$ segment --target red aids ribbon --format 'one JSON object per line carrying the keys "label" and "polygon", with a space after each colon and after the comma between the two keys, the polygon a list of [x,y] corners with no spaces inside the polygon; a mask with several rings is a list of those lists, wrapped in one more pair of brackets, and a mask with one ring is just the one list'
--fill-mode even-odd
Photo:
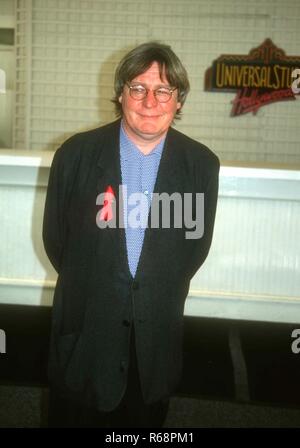
{"label": "red aids ribbon", "polygon": [[114,191],[113,190],[111,186],[109,185],[105,191],[103,208],[101,210],[100,215],[100,219],[102,220],[109,221],[113,219],[112,203],[115,199]]}

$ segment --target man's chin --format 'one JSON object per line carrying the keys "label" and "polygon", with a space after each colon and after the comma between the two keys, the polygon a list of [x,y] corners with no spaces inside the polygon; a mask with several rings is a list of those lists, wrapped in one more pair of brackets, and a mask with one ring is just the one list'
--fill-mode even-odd
{"label": "man's chin", "polygon": [[155,140],[161,137],[161,136],[165,133],[152,130],[150,130],[146,129],[148,130],[143,130],[139,131],[139,136],[145,140],[146,140],[150,141]]}
{"label": "man's chin", "polygon": [[156,138],[165,133],[164,132],[164,131],[156,126],[150,123],[148,125],[142,126],[137,129],[137,131],[141,136],[144,135],[147,139],[147,135],[150,139],[151,137]]}
{"label": "man's chin", "polygon": [[166,134],[167,130],[163,130],[158,126],[153,123],[147,123],[139,124],[135,126],[126,126],[124,127],[125,131],[127,131],[128,136],[132,138],[133,140],[137,138],[149,142],[158,140],[164,136]]}

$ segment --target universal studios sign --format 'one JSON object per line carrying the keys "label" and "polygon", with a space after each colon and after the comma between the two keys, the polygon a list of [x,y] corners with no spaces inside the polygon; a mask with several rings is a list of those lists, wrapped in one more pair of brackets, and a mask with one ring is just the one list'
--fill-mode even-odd
{"label": "universal studios sign", "polygon": [[236,98],[232,101],[231,117],[251,112],[255,115],[259,108],[277,101],[295,100],[300,91],[300,56],[286,56],[285,52],[274,44],[271,39],[266,39],[259,47],[252,49],[248,55],[222,55],[214,61],[211,67],[206,71],[205,78],[205,90],[215,92],[226,92],[237,91]]}

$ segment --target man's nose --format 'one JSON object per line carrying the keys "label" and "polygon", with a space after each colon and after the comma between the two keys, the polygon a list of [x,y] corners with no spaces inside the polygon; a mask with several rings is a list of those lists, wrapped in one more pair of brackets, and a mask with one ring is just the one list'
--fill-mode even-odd
{"label": "man's nose", "polygon": [[144,100],[144,106],[149,108],[151,107],[155,107],[157,104],[157,100],[155,96],[154,91],[150,90],[149,90],[147,95]]}

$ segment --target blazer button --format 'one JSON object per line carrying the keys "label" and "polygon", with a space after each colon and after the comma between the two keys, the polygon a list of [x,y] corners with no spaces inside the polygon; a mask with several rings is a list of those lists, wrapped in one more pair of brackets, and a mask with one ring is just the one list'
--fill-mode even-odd
{"label": "blazer button", "polygon": [[127,327],[131,326],[130,325],[130,321],[126,319],[123,320],[123,325]]}
{"label": "blazer button", "polygon": [[120,362],[120,370],[121,372],[125,372],[126,368],[126,363],[124,360]]}
{"label": "blazer button", "polygon": [[134,290],[138,290],[139,288],[139,282],[137,281],[133,281],[132,285],[132,289]]}

